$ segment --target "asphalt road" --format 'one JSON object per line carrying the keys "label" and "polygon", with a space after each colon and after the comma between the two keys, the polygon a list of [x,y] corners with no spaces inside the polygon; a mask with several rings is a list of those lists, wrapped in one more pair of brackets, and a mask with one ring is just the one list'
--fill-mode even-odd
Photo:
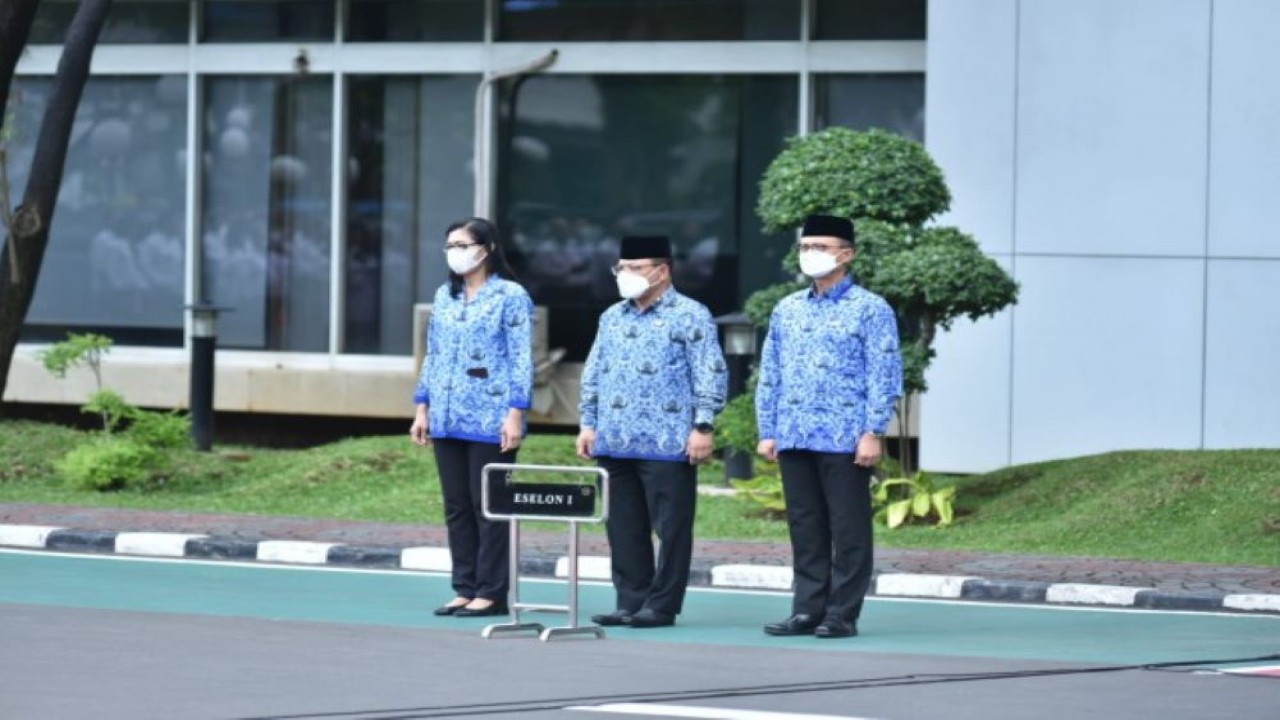
{"label": "asphalt road", "polygon": [[[1280,679],[1223,674],[1217,668],[1279,663],[1265,658],[1280,653],[1280,617],[879,600],[869,600],[858,639],[766,638],[759,625],[787,615],[788,598],[776,593],[693,591],[677,627],[651,630],[611,629],[607,640],[569,639],[547,643],[523,637],[484,640],[479,633],[486,620],[436,618],[428,611],[451,595],[446,577],[421,573],[361,571],[0,551],[0,718],[330,718],[345,720],[481,716],[597,720],[608,715],[763,720],[815,720],[814,716],[850,718],[1076,718],[1081,717],[1280,718]],[[563,603],[564,583],[525,582],[526,600]],[[593,584],[582,588],[584,615],[612,607],[611,589]],[[562,622],[563,616],[537,615],[546,622]]]}

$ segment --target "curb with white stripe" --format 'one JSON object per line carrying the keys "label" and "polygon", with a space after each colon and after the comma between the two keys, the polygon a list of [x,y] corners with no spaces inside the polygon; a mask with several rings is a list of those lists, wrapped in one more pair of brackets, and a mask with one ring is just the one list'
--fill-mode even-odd
{"label": "curb with white stripe", "polygon": [[[326,542],[271,540],[256,541],[186,533],[88,531],[49,526],[0,524],[0,547],[7,547],[163,557],[243,560],[310,565],[385,567],[416,571],[449,572],[452,565],[447,547],[366,547]],[[1280,614],[1280,594],[1177,592],[1126,586],[998,580],[964,576],[897,573],[879,573],[872,582],[873,596],[973,600],[1178,610],[1229,611],[1248,613]],[[772,565],[725,564],[693,569],[690,584],[727,588],[791,591],[793,583],[792,568]],[[548,558],[522,558],[522,575],[568,577],[569,557],[561,556],[552,561]],[[609,581],[612,572],[608,556],[579,556],[579,579]]]}

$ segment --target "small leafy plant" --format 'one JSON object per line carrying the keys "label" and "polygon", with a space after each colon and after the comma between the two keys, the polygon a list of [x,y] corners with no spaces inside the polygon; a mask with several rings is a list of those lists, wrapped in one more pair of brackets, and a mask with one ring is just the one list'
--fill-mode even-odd
{"label": "small leafy plant", "polygon": [[922,471],[911,477],[896,477],[883,480],[876,484],[872,494],[874,508],[878,508],[875,518],[893,529],[912,521],[931,522],[937,527],[947,527],[954,521],[954,501],[956,490],[955,485],[939,488],[933,476]]}
{"label": "small leafy plant", "polygon": [[73,449],[54,464],[54,468],[76,490],[114,491],[145,482],[165,459],[161,452],[138,441],[124,437],[101,435]]}
{"label": "small leafy plant", "polygon": [[771,465],[766,471],[748,480],[734,479],[730,481],[732,486],[749,499],[759,504],[764,514],[771,517],[785,517],[786,508],[781,479],[777,472],[776,465]]}
{"label": "small leafy plant", "polygon": [[75,448],[55,464],[56,471],[73,487],[82,490],[110,491],[140,485],[170,469],[170,451],[189,446],[190,418],[176,412],[154,412],[135,407],[114,389],[102,387],[101,360],[110,348],[113,340],[105,336],[89,334],[70,334],[67,340],[53,345],[37,354],[45,368],[60,380],[74,367],[87,365],[93,373],[97,389],[81,408],[83,412],[97,414],[102,420],[102,432],[94,434],[90,441]]}

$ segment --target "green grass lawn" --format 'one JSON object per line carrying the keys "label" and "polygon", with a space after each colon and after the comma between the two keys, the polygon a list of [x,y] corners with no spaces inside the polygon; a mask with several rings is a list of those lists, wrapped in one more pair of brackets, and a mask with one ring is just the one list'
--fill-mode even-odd
{"label": "green grass lawn", "polygon": [[[936,548],[1259,565],[1280,565],[1280,450],[1240,451],[1146,451],[1124,452],[1009,468],[993,473],[957,479],[959,517],[952,528],[909,527],[891,531],[878,527],[877,542],[884,547]],[[71,490],[53,471],[53,461],[85,439],[85,433],[59,426],[25,421],[0,421],[0,501],[189,511],[327,517],[363,520],[437,524],[443,519],[431,451],[418,448],[402,436],[351,439],[303,451],[220,446],[215,453],[179,452],[173,473],[145,489],[99,492]],[[737,497],[701,497],[697,533],[704,538],[779,540],[786,538],[785,523],[759,516],[751,502]],[[522,463],[577,465],[570,436],[532,436],[518,458]],[[701,471],[702,482],[719,483],[720,468],[714,465]]]}

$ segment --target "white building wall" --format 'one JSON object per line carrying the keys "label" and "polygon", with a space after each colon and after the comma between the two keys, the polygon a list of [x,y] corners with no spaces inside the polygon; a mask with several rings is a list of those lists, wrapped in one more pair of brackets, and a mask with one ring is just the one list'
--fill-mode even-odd
{"label": "white building wall", "polygon": [[1271,91],[1280,63],[1268,30],[1280,26],[1280,3],[1261,0],[939,0],[930,4],[926,109],[928,146],[944,170],[955,197],[952,211],[940,221],[970,231],[1023,284],[1020,303],[999,317],[958,325],[940,339],[921,413],[922,464],[938,471],[982,471],[1006,465],[1121,449],[1280,446],[1280,255],[1275,188],[1280,187],[1280,96]]}

